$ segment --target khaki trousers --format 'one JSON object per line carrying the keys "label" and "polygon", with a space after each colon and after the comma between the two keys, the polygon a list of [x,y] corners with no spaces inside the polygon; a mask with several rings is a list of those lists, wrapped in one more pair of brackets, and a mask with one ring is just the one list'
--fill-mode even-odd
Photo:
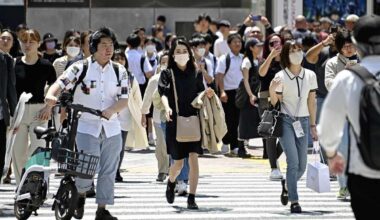
{"label": "khaki trousers", "polygon": [[159,123],[154,123],[154,127],[156,132],[157,140],[156,145],[155,154],[158,164],[158,169],[159,173],[163,173],[168,174],[169,170],[169,156],[167,153],[167,148],[165,140],[164,131]]}
{"label": "khaki trousers", "polygon": [[44,106],[44,104],[26,104],[23,116],[18,131],[16,135],[13,149],[12,153],[13,169],[15,176],[17,186],[20,183],[22,171],[27,161],[31,155],[37,147],[45,147],[45,140],[38,140],[34,132],[34,128],[38,126],[47,127],[47,121],[42,121],[37,118],[39,112]]}

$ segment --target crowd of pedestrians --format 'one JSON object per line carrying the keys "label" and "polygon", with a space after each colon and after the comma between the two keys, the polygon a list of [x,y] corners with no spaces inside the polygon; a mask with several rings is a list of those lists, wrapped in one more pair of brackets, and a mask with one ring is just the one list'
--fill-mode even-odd
{"label": "crowd of pedestrians", "polygon": [[[296,17],[294,27],[284,26],[273,27],[266,17],[249,15],[238,25],[234,26],[227,20],[214,21],[206,14],[200,14],[194,22],[194,34],[188,39],[173,32],[165,25],[167,17],[160,15],[151,28],[136,27],[126,38],[125,42],[117,38],[111,28],[105,27],[95,30],[67,30],[63,40],[59,41],[51,32],[41,36],[37,30],[21,25],[15,31],[4,29],[0,31],[0,172],[4,166],[6,133],[18,99],[23,92],[34,95],[26,104],[21,124],[13,131],[16,135],[12,156],[13,171],[17,185],[20,181],[24,164],[36,148],[44,145],[32,131],[37,126],[47,126],[51,117],[56,117],[56,127],[60,127],[65,117],[65,111],[51,113],[60,91],[74,89],[74,102],[100,110],[108,120],[85,114],[80,118],[76,140],[77,149],[100,157],[97,182],[78,178],[76,184],[80,195],[76,212],[78,219],[83,217],[86,195],[96,185],[97,219],[118,219],[106,210],[106,205],[114,204],[114,183],[123,181],[120,168],[126,148],[144,148],[154,144],[157,161],[157,182],[167,181],[166,198],[168,203],[174,203],[176,191],[179,195],[188,195],[187,205],[188,209],[199,209],[195,200],[199,174],[198,156],[208,152],[233,155],[242,158],[251,158],[246,148],[250,139],[261,138],[257,131],[263,112],[275,106],[281,106],[282,133],[280,137],[263,137],[264,158],[268,158],[270,167],[269,180],[281,182],[281,203],[286,206],[290,200],[290,213],[302,213],[296,184],[306,170],[308,148],[320,138],[324,157],[328,158],[334,174],[338,174],[339,186],[338,199],[346,199],[351,196],[354,213],[359,220],[369,215],[363,204],[371,204],[372,213],[380,206],[380,192],[375,186],[380,182],[380,171],[368,166],[362,159],[357,146],[361,137],[359,117],[359,100],[361,90],[365,85],[350,69],[361,65],[377,78],[379,72],[380,22],[378,16],[347,16],[344,23],[337,23],[326,17],[310,23],[302,14]],[[204,108],[212,112],[215,122],[205,121],[199,108]],[[282,174],[278,160],[284,151],[287,164],[286,175]],[[10,183],[10,171],[3,178],[4,183]],[[191,132],[180,123],[191,123]],[[208,123],[220,124],[220,127],[211,129]],[[83,79],[78,87],[77,79]],[[364,189],[360,184],[364,184],[369,187]]]}

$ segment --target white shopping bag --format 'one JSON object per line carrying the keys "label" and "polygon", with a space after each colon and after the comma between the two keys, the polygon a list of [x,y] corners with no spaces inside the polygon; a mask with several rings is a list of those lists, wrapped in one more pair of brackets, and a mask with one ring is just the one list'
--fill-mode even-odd
{"label": "white shopping bag", "polygon": [[322,163],[319,160],[319,156],[317,159],[318,154],[313,149],[313,154],[315,155],[314,160],[313,162],[309,162],[307,166],[307,172],[306,187],[311,189],[319,193],[328,192],[330,192],[330,177],[329,168],[326,164]]}

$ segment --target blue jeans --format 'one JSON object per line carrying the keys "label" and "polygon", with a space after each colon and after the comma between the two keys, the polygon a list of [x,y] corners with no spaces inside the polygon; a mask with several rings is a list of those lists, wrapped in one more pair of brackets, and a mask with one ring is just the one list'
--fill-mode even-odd
{"label": "blue jeans", "polygon": [[286,179],[288,191],[289,199],[291,201],[298,201],[297,182],[302,176],[306,170],[307,158],[308,143],[309,123],[309,117],[303,117],[297,118],[300,122],[304,132],[306,135],[300,138],[297,138],[292,124],[294,121],[291,117],[287,115],[283,115],[283,124],[282,135],[279,140],[286,156],[287,164],[287,168]]}
{"label": "blue jeans", "polygon": [[[88,134],[81,133],[77,132],[76,140],[78,151],[82,151],[87,154],[89,154],[100,157],[98,166],[99,170],[96,188],[96,203],[103,205],[114,205],[114,187],[116,172],[118,168],[120,157],[120,153],[122,145],[122,139],[120,134],[106,138],[104,130],[103,130],[98,138]],[[92,184],[92,179],[86,179],[76,178],[76,185],[79,193],[83,193],[87,191],[91,188]]]}
{"label": "blue jeans", "polygon": [[[348,150],[349,138],[349,125],[347,121],[344,127],[343,135],[340,143],[338,147],[338,151],[345,157],[347,161]],[[347,187],[347,177],[344,171],[343,173],[337,176],[340,188]]]}
{"label": "blue jeans", "polygon": [[[188,181],[189,171],[189,167],[188,158],[184,158],[184,164],[182,169],[178,177],[177,178],[178,181],[183,181],[187,182]],[[161,123],[161,127],[163,130],[164,131],[166,130],[166,125],[165,123]],[[170,164],[173,164],[174,162],[174,161],[171,157],[170,159]],[[166,132],[163,132],[164,134],[164,138],[166,138],[165,135],[166,137]]]}

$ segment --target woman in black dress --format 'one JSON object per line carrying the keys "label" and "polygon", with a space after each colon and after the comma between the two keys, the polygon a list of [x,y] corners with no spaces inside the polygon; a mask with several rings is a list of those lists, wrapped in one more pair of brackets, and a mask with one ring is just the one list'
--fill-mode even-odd
{"label": "woman in black dress", "polygon": [[260,118],[258,110],[258,92],[260,88],[260,82],[258,72],[258,61],[257,59],[262,50],[262,43],[255,38],[248,40],[245,44],[245,56],[241,68],[243,73],[244,87],[247,94],[249,98],[243,108],[240,109],[239,122],[238,132],[240,140],[247,140],[254,138],[258,138],[257,128],[260,121]]}
{"label": "woman in black dress", "polygon": [[[166,192],[166,198],[169,204],[174,203],[175,193],[175,181],[183,166],[184,158],[189,158],[190,171],[189,174],[190,192],[188,197],[187,206],[190,209],[198,209],[195,199],[195,195],[198,183],[199,172],[198,159],[198,155],[204,153],[201,145],[201,141],[193,142],[178,142],[176,139],[176,111],[174,93],[174,88],[176,88],[178,99],[178,103],[179,115],[186,117],[198,115],[198,110],[192,107],[191,103],[197,96],[201,92],[205,89],[203,82],[203,75],[197,71],[195,61],[188,44],[182,40],[178,40],[173,43],[169,53],[169,59],[168,68],[162,71],[159,82],[158,89],[162,102],[165,107],[166,117],[167,122],[166,127],[166,138],[167,150],[174,162],[170,167],[169,176]],[[207,95],[209,98],[214,94],[212,89],[206,89]],[[172,73],[174,75],[175,87],[173,83]]]}

